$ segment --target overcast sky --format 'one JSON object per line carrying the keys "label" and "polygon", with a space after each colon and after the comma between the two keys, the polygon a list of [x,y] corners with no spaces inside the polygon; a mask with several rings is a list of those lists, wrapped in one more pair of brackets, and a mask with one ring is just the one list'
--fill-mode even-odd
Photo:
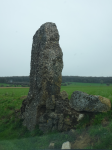
{"label": "overcast sky", "polygon": [[63,60],[64,66],[62,72],[62,76],[95,76],[97,77],[102,76],[106,77],[108,76],[112,76],[112,0],[0,0],[0,76],[29,76],[30,74],[31,48],[32,49],[33,36],[38,29],[39,29],[41,25],[47,22],[51,22],[55,23],[59,32],[60,38],[59,43],[63,53]]}

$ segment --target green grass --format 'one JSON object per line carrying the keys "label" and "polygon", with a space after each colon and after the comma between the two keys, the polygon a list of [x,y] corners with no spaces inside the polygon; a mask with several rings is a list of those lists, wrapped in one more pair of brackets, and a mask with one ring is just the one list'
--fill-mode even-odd
{"label": "green grass", "polygon": [[[11,84],[1,83],[0,84],[0,88],[2,84],[4,88],[5,87],[8,85],[10,87],[14,87],[13,83],[11,86]],[[21,85],[17,85],[17,87],[21,87]]]}
{"label": "green grass", "polygon": [[[3,86],[4,87],[8,86],[11,87],[15,87],[13,84],[0,83],[0,88],[2,84]],[[16,87],[22,87],[21,85],[16,85]]]}
{"label": "green grass", "polygon": [[[48,134],[44,135],[43,136],[43,132],[39,130],[38,125],[37,125],[35,130],[31,132],[28,131],[26,127],[22,126],[22,120],[18,119],[16,115],[15,111],[20,109],[23,99],[21,99],[21,97],[27,95],[29,90],[29,88],[8,88],[4,89],[6,88],[1,88],[0,91],[0,150],[22,150],[44,149],[49,146],[49,143],[54,140],[54,141],[58,141],[56,143],[56,148],[60,148],[61,149],[62,144],[66,141],[73,141],[77,138],[75,137],[71,137],[67,135],[66,136],[60,133],[56,132],[49,132]],[[90,136],[93,137],[99,136],[100,142],[95,143],[95,144],[94,148],[88,145],[87,149],[112,149],[112,119],[112,110],[111,110],[106,113],[100,113],[94,117],[92,126],[93,125],[89,131]],[[93,95],[100,95],[104,97],[109,98],[112,103],[112,85],[108,86],[105,85],[107,84],[103,84],[83,83],[73,83],[67,86],[61,86],[61,91],[66,91],[68,94],[68,98],[70,99],[72,93],[77,90]],[[77,128],[77,134],[81,134],[82,130],[84,130],[87,124],[91,121],[88,115],[82,120],[78,122],[80,123],[76,126]],[[107,128],[102,127],[101,122],[103,118],[107,118],[109,120],[109,124]],[[104,135],[105,132],[105,137]]]}

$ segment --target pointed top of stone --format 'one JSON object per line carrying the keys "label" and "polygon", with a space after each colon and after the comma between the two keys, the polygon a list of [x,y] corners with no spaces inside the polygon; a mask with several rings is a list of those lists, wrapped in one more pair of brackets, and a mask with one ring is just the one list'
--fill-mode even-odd
{"label": "pointed top of stone", "polygon": [[47,41],[54,42],[58,42],[59,40],[59,35],[56,24],[51,22],[47,22],[43,24],[42,24],[39,29],[38,29],[33,37],[34,41],[36,37],[37,39],[37,35],[39,38],[40,36],[44,38],[40,38],[42,41],[42,39],[46,40],[47,43]]}

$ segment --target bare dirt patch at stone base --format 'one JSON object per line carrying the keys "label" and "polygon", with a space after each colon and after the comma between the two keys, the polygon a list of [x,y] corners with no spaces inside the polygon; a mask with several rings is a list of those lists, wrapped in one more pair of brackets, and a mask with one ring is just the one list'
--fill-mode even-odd
{"label": "bare dirt patch at stone base", "polygon": [[88,133],[84,132],[81,134],[80,134],[74,142],[71,142],[71,148],[74,149],[81,149],[85,148],[90,145],[92,146],[97,142],[97,138],[93,137],[95,138],[91,138]]}

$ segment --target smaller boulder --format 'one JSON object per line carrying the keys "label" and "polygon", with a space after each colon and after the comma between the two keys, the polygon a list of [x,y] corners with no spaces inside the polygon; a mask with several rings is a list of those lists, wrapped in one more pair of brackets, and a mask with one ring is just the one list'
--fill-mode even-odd
{"label": "smaller boulder", "polygon": [[79,91],[74,91],[71,96],[69,103],[70,107],[75,109],[76,111],[80,111],[95,112],[105,112],[110,111],[111,107],[111,103],[110,100],[104,97],[97,95],[90,95],[86,93]]}
{"label": "smaller boulder", "polygon": [[62,145],[62,148],[60,149],[71,149],[71,145],[69,141],[66,142],[65,141]]}
{"label": "smaller boulder", "polygon": [[50,143],[48,148],[50,149],[54,149],[54,143],[52,142]]}

